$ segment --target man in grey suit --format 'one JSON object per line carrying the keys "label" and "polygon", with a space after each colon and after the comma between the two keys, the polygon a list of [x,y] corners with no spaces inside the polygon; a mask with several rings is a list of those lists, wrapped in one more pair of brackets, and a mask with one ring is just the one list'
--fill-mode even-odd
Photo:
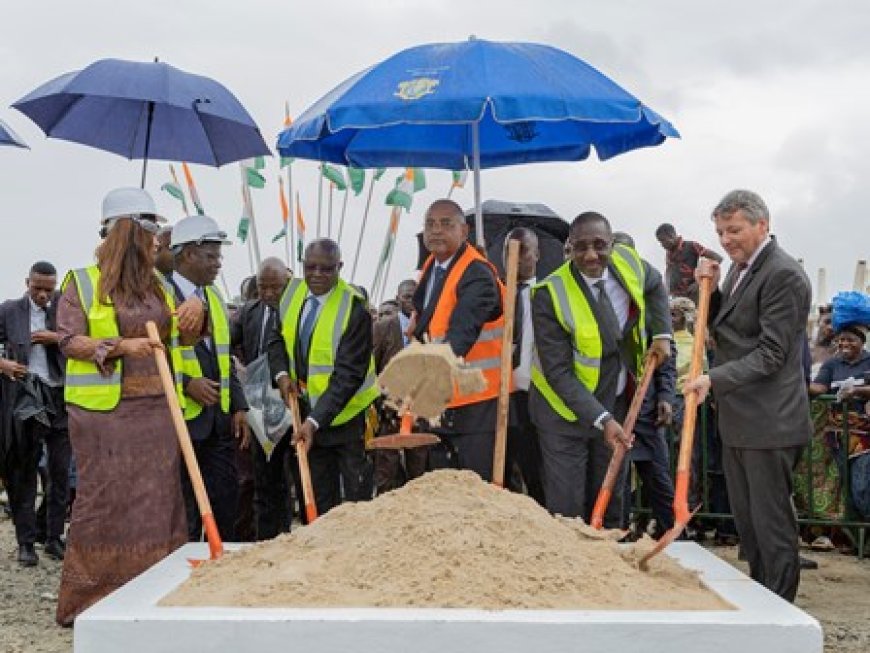
{"label": "man in grey suit", "polygon": [[[529,411],[540,438],[546,506],[551,512],[570,517],[580,516],[588,521],[615,445],[620,442],[630,447],[629,437],[621,427],[648,342],[661,362],[670,356],[671,326],[668,299],[660,274],[627,245],[614,245],[609,221],[599,213],[587,212],[576,217],[569,230],[571,258],[533,289],[532,310],[536,349],[532,361]],[[619,480],[603,523],[608,527],[620,526],[623,483]]]}
{"label": "man in grey suit", "polygon": [[[733,262],[720,291],[715,291],[711,299],[710,327],[716,343],[714,362],[709,373],[685,385],[684,392],[698,391],[702,401],[711,387],[718,406],[719,428],[723,442],[723,465],[732,509],[742,548],[747,558],[752,578],[789,601],[794,601],[799,581],[798,530],[792,503],[792,471],[812,432],[801,357],[811,299],[810,283],[798,262],[782,250],[769,232],[769,212],[761,197],[752,191],[736,190],[727,194],[712,212],[720,243]],[[719,279],[719,265],[706,260],[697,273],[712,272],[714,285]]]}

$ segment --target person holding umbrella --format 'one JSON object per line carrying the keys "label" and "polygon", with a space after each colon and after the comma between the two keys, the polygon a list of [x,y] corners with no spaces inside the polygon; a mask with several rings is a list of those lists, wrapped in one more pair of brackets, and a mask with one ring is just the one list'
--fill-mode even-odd
{"label": "person holding umbrella", "polygon": [[96,263],[70,272],[64,282],[57,315],[58,346],[67,358],[65,394],[69,421],[69,434],[78,469],[77,501],[70,526],[55,619],[62,625],[69,627],[80,612],[147,569],[188,540],[182,492],[179,449],[145,325],[150,319],[157,323],[177,374],[180,397],[181,342],[194,343],[202,330],[203,306],[197,298],[177,307],[172,292],[154,271],[155,236],[163,219],[157,213],[153,199],[141,188],[119,188],[107,193],[102,206],[102,223],[108,232],[96,251]]}

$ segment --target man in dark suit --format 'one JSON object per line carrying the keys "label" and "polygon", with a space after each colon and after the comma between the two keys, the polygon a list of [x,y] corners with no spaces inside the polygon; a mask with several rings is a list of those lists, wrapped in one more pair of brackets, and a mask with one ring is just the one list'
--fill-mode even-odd
{"label": "man in dark suit", "polygon": [[[414,280],[404,280],[399,284],[395,301],[398,308],[395,314],[380,319],[374,324],[373,349],[376,371],[379,375],[393,357],[410,343],[408,334],[413,312],[413,298],[417,285]],[[377,494],[381,494],[399,487],[405,482],[421,476],[426,470],[428,458],[428,449],[424,447],[406,449],[401,452],[388,449],[375,449],[375,460],[374,481]],[[382,404],[379,409],[380,421],[380,434],[391,434],[397,432],[400,425],[396,411]]]}
{"label": "man in dark suit", "polygon": [[449,450],[434,448],[430,451],[430,467],[454,466],[475,471],[485,480],[491,480],[492,475],[497,397],[500,384],[501,331],[503,327],[503,290],[494,266],[467,243],[468,228],[461,207],[451,200],[436,200],[426,212],[423,234],[424,244],[431,253],[425,264],[413,299],[416,316],[414,335],[418,340],[449,344],[454,354],[482,371],[486,380],[485,390],[470,396],[454,394],[442,418],[440,427],[430,429],[445,440]]}
{"label": "man in dark suit", "polygon": [[[0,359],[0,372],[16,383],[5,383],[3,426],[15,444],[7,454],[8,491],[19,549],[18,560],[22,566],[35,566],[38,560],[34,545],[37,533],[37,520],[35,507],[37,484],[37,468],[44,444],[47,451],[48,485],[45,489],[47,512],[45,553],[55,559],[63,559],[65,551],[62,539],[67,507],[71,451],[63,395],[65,361],[57,345],[58,337],[55,331],[57,303],[56,269],[50,262],[37,262],[31,267],[26,282],[27,292],[23,298],[5,301],[0,308],[0,342],[5,346],[5,358]],[[31,417],[22,419],[21,401],[29,398]]]}
{"label": "man in dark suit", "polygon": [[[290,433],[279,439],[268,460],[259,441],[253,441],[250,446],[253,463],[253,506],[255,539],[260,540],[270,539],[283,532],[289,532],[292,518],[290,484],[292,478],[298,480],[298,473],[292,473],[296,466],[295,454],[289,446]],[[271,257],[263,260],[256,278],[257,298],[245,303],[231,323],[231,343],[245,366],[259,357],[267,353],[268,343],[278,319],[279,301],[291,275],[285,264],[278,258]],[[301,486],[297,481],[297,496],[301,497]]]}
{"label": "man in dark suit", "polygon": [[[730,501],[742,548],[749,564],[751,577],[787,600],[794,601],[799,581],[798,530],[791,499],[793,469],[812,432],[801,358],[806,339],[805,331],[811,300],[810,284],[799,263],[780,248],[769,232],[769,212],[761,197],[752,191],[736,190],[727,194],[712,212],[720,242],[733,263],[720,290],[713,294],[710,313],[711,330],[716,342],[715,357],[709,373],[686,385],[683,392],[698,391],[702,401],[711,387],[718,406],[718,427],[723,441],[723,464]],[[719,264],[707,260],[698,272],[711,274],[715,285],[719,281]]]}
{"label": "man in dark suit", "polygon": [[[626,412],[648,344],[661,362],[670,356],[671,325],[667,296],[660,274],[627,245],[613,245],[610,225],[605,216],[589,211],[574,219],[569,232],[572,258],[536,287],[532,302],[537,359],[532,362],[531,416],[540,435],[546,503],[551,512],[588,521],[615,445],[631,446],[620,424]],[[618,527],[622,518],[622,479],[616,485],[604,522],[606,527]]]}
{"label": "man in dark suit", "polygon": [[529,390],[531,382],[531,360],[534,347],[534,334],[531,305],[531,290],[536,284],[536,267],[540,256],[538,238],[534,231],[523,227],[516,227],[506,236],[503,256],[505,269],[507,265],[507,247],[511,240],[517,240],[520,245],[514,320],[514,331],[512,361],[514,389],[510,397],[510,410],[505,460],[506,472],[506,486],[513,491],[522,492],[524,488],[540,505],[545,506],[544,491],[541,473],[542,461],[538,435],[529,415]]}
{"label": "man in dark suit", "polygon": [[379,396],[372,354],[372,321],[364,297],[339,276],[342,265],[340,249],[335,241],[322,237],[309,243],[305,251],[303,265],[304,279],[294,278],[287,286],[280,301],[279,317],[268,346],[270,371],[287,404],[293,386],[303,391],[300,403],[303,421],[299,433],[293,433],[292,445],[301,440],[307,450],[318,514],[322,514],[340,503],[342,487],[346,500],[359,501],[372,497],[371,470],[365,451],[364,439],[366,409]]}
{"label": "man in dark suit", "polygon": [[[175,268],[171,278],[179,303],[194,295],[203,301],[207,315],[204,334],[193,348],[194,357],[184,356],[183,384],[186,401],[184,414],[218,529],[222,539],[233,542],[238,500],[238,482],[234,438],[242,439],[242,447],[247,448],[250,436],[246,419],[247,404],[230,356],[229,314],[220,293],[213,284],[221,268],[221,245],[227,242],[226,235],[209,216],[195,215],[180,220],[173,229],[171,243]],[[201,540],[202,523],[191,484],[186,473],[182,475],[190,541]]]}

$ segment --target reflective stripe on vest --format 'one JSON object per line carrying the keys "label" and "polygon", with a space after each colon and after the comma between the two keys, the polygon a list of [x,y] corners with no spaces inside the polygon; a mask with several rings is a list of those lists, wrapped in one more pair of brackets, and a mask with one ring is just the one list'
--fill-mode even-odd
{"label": "reflective stripe on vest", "polygon": [[[91,411],[108,411],[114,409],[120,400],[123,362],[121,358],[115,359],[112,374],[103,375],[94,362],[68,358],[66,364],[66,373],[64,395],[67,402]],[[116,338],[120,335],[114,308],[110,301],[97,301],[96,295],[100,279],[100,271],[96,265],[69,271],[61,287],[65,290],[69,282],[75,280],[79,301],[88,322],[88,336],[95,339]],[[178,339],[177,318],[173,315],[171,322],[170,352],[175,372],[175,383],[179,400],[183,402],[181,391],[181,360]],[[164,298],[171,313],[175,313],[175,304],[164,278],[158,274],[164,293]]]}
{"label": "reflective stripe on vest", "polygon": [[[590,392],[594,392],[599,383],[602,351],[602,343],[596,318],[582,290],[577,284],[570,266],[570,262],[566,262],[533,289],[533,294],[545,289],[550,292],[556,318],[564,330],[571,335],[573,348],[573,370],[578,379]],[[635,354],[635,373],[642,374],[642,360],[646,337],[645,323],[644,274],[641,259],[634,250],[617,244],[613,251],[611,259],[631,298],[639,310],[638,320],[630,335],[632,350]],[[548,402],[554,411],[567,421],[576,421],[577,417],[554,391],[547,380],[535,348],[531,363],[531,381]]]}
{"label": "reflective stripe on vest", "polygon": [[[313,410],[328,387],[330,378],[335,369],[335,360],[342,336],[346,330],[354,300],[365,301],[345,280],[339,279],[326,302],[322,305],[312,333],[308,358],[306,388],[309,405]],[[297,381],[296,348],[299,321],[309,289],[302,279],[294,279],[287,287],[281,299],[282,333],[289,362],[289,374],[292,380]],[[380,394],[376,381],[374,358],[370,355],[366,376],[354,395],[329,426],[338,426],[347,422],[367,408]]]}
{"label": "reflective stripe on vest", "polygon": [[[487,385],[481,392],[461,395],[456,384],[448,407],[457,407],[477,403],[497,397],[500,385],[500,369],[504,321],[503,314],[498,318],[484,324],[474,344],[464,357],[465,362],[471,367],[482,370]],[[469,245],[465,245],[464,251],[452,264],[443,285],[442,290],[428,327],[428,332],[431,342],[444,343],[452,314],[458,302],[457,289],[460,281],[467,268],[475,261],[480,261],[490,268],[499,290],[502,306],[504,306],[505,289],[499,280],[497,272],[494,266]],[[422,279],[434,263],[434,257],[430,255],[424,265],[421,274]]]}
{"label": "reflective stripe on vest", "polygon": [[[208,311],[213,351],[217,357],[219,376],[219,385],[220,407],[223,413],[230,413],[230,376],[231,370],[229,314],[225,302],[217,289],[212,286],[204,288],[208,307]],[[184,374],[191,379],[203,377],[203,374],[194,347],[190,346],[181,347],[181,353]],[[184,410],[185,420],[191,420],[201,415],[203,406],[187,395]]]}

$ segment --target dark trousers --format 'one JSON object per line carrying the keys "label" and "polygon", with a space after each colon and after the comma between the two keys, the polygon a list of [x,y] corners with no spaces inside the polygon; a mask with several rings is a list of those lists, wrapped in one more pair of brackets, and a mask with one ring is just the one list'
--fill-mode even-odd
{"label": "dark trousers", "polygon": [[428,447],[419,447],[401,450],[379,449],[374,450],[374,482],[377,495],[382,494],[400,487],[406,482],[422,476],[427,471],[428,457]]}
{"label": "dark trousers", "polygon": [[[295,464],[295,455],[291,454],[289,443],[292,434],[288,433],[279,440],[268,460],[259,442],[255,441],[251,444],[252,450],[254,485],[254,509],[257,541],[266,540],[290,531],[292,518],[291,481],[295,476],[291,471],[291,457]],[[300,488],[296,495],[302,496]]]}
{"label": "dark trousers", "polygon": [[[208,438],[193,441],[193,447],[218,529],[223,541],[235,541],[234,525],[236,520],[238,501],[238,479],[234,438],[228,432],[225,436],[213,432]],[[188,524],[189,541],[200,541],[202,537],[202,523],[199,510],[186,468],[182,472],[182,485]]]}
{"label": "dark trousers", "polygon": [[236,438],[236,464],[238,475],[238,505],[234,529],[236,541],[243,542],[250,542],[255,540],[254,508],[253,504],[255,491],[254,482],[253,459],[252,449],[259,447],[255,437],[251,436],[251,442],[247,450],[241,450],[241,440]]}
{"label": "dark trousers", "polygon": [[48,485],[44,489],[45,493],[44,504],[46,508],[45,534],[49,538],[60,538],[64,532],[69,486],[69,471],[71,452],[68,430],[64,429],[49,428],[31,419],[24,424],[25,438],[30,445],[25,452],[20,452],[17,461],[8,472],[8,492],[18,544],[33,544],[37,537],[37,526],[36,505],[38,466],[44,443],[47,451],[47,471]]}
{"label": "dark trousers", "polygon": [[[655,441],[647,440],[645,449],[649,449],[649,455],[642,460],[631,459],[642,485],[637,490],[642,493],[643,504],[649,506],[657,523],[657,537],[674,526],[673,504],[674,498],[674,486],[670,471],[667,444],[663,428],[656,429],[649,425],[655,434]],[[630,473],[626,473],[623,504],[623,527],[627,526],[631,505]]]}
{"label": "dark trousers", "polygon": [[788,601],[794,601],[799,583],[798,531],[796,518],[791,499],[793,489],[792,472],[803,447],[793,447],[774,449],[747,449],[727,446],[723,446],[723,464],[733,513],[742,550],[745,554],[750,568],[750,577]]}
{"label": "dark trousers", "polygon": [[[541,449],[537,431],[529,416],[529,393],[525,391],[515,391],[510,398],[510,406],[511,414],[507,434],[505,462],[505,477],[506,485],[511,491],[522,492],[524,484],[528,495],[537,501],[539,505],[545,506],[545,497],[542,476],[542,466]],[[518,469],[520,474],[519,480],[512,472],[514,468]]]}
{"label": "dark trousers", "polygon": [[488,482],[492,481],[492,473],[495,435],[494,431],[486,431],[477,433],[449,434],[438,432],[445,444],[431,448],[429,455],[429,465],[431,469],[453,468],[464,469],[476,472],[482,479]]}
{"label": "dark trousers", "polygon": [[[613,452],[602,432],[591,426],[583,428],[576,423],[560,420],[552,411],[548,417],[549,426],[539,422],[539,436],[542,454],[544,490],[547,508],[550,512],[568,517],[580,517],[588,523]],[[614,486],[610,502],[604,517],[604,527],[609,528],[619,528],[622,520],[623,497],[628,458],[623,461],[623,469]],[[627,404],[623,395],[616,399],[613,416],[621,422],[626,412]]]}
{"label": "dark trousers", "polygon": [[318,442],[316,436],[314,445],[308,454],[308,458],[318,515],[322,515],[342,502],[342,489],[344,499],[348,501],[360,501],[372,499],[372,469],[366,453],[362,433],[359,439],[344,443],[323,445]]}

